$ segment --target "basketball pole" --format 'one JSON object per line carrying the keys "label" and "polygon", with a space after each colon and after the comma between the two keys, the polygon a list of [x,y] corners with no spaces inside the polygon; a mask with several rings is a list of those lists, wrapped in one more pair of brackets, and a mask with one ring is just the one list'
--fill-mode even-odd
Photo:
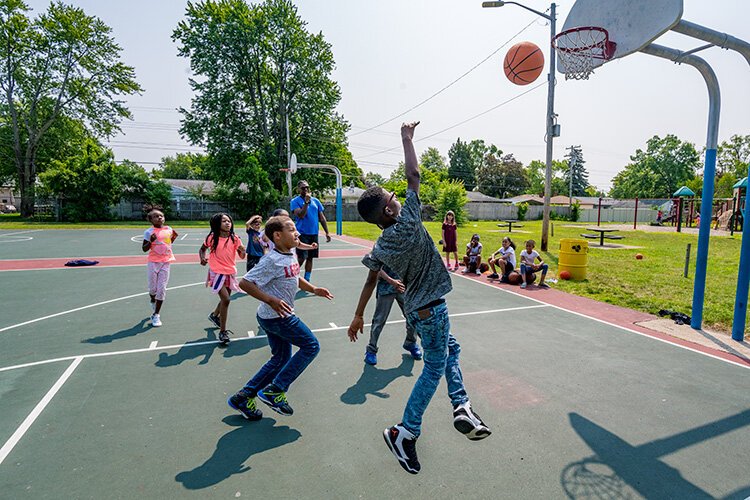
{"label": "basketball pole", "polygon": [[555,82],[556,56],[552,41],[556,35],[556,3],[550,3],[550,15],[541,12],[514,1],[486,1],[481,4],[483,8],[501,7],[507,4],[513,4],[532,12],[550,22],[550,48],[548,82],[548,92],[546,126],[546,161],[543,214],[541,242],[541,250],[546,252],[548,248],[548,240],[550,220],[550,204],[552,171],[553,139],[556,135],[555,128],[554,98]]}
{"label": "basketball pole", "polygon": [[700,72],[704,79],[708,90],[709,100],[709,107],[701,211],[701,219],[696,256],[696,264],[693,293],[691,324],[692,329],[700,330],[702,325],[709,240],[714,190],[716,158],[717,154],[719,120],[721,103],[718,79],[710,65],[703,58],[674,49],[655,44],[650,44],[643,48],[641,52],[669,60],[678,64],[686,64],[694,67]]}

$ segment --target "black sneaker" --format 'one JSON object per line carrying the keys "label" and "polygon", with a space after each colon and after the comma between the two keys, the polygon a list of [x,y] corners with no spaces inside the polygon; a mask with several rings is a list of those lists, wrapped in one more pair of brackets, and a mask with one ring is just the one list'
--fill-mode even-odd
{"label": "black sneaker", "polygon": [[498,279],[499,277],[500,276],[496,273],[493,273],[489,275],[486,277],[489,279]]}
{"label": "black sneaker", "polygon": [[416,474],[420,471],[421,467],[416,454],[416,442],[417,438],[400,424],[386,429],[383,432],[384,439],[390,450],[394,454],[402,468],[412,474]]}
{"label": "black sneaker", "polygon": [[219,344],[222,346],[227,346],[230,342],[229,335],[228,331],[224,330],[225,331],[220,331],[218,335]]}
{"label": "black sneaker", "polygon": [[247,419],[252,421],[256,421],[262,419],[262,412],[256,408],[255,398],[250,398],[244,389],[238,392],[229,398],[227,402],[230,407],[238,411]]}
{"label": "black sneaker", "polygon": [[470,440],[480,440],[488,437],[491,433],[490,429],[485,425],[479,416],[475,413],[471,407],[470,402],[467,401],[466,403],[456,406],[453,411],[454,423],[454,427],[463,434]]}
{"label": "black sneaker", "polygon": [[208,314],[208,320],[214,324],[217,328],[220,328],[220,318],[212,312]]}
{"label": "black sneaker", "polygon": [[261,401],[270,406],[272,410],[282,415],[290,416],[294,413],[292,407],[288,404],[285,393],[272,384],[271,384],[259,392],[257,396]]}

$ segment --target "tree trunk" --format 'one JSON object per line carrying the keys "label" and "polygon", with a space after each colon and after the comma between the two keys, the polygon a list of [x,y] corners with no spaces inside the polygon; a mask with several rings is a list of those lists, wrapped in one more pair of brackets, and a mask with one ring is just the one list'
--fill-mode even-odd
{"label": "tree trunk", "polygon": [[36,174],[32,159],[28,157],[24,159],[24,166],[23,170],[19,176],[21,195],[21,216],[26,218],[34,216],[35,194],[35,186]]}

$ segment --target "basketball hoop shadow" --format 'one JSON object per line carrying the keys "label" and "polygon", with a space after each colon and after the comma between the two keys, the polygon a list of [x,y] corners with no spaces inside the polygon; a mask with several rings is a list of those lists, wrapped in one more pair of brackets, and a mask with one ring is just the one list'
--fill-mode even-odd
{"label": "basketball hoop shadow", "polygon": [[[750,409],[737,414],[664,438],[634,446],[614,434],[582,416],[575,413],[569,414],[571,426],[593,451],[594,455],[567,465],[561,473],[561,484],[567,496],[572,499],[593,498],[614,499],[639,497],[652,498],[714,498],[709,493],[685,479],[679,471],[659,459],[664,456],[731,431],[750,425]],[[729,499],[746,498],[750,491],[750,485],[745,485],[722,498]]]}

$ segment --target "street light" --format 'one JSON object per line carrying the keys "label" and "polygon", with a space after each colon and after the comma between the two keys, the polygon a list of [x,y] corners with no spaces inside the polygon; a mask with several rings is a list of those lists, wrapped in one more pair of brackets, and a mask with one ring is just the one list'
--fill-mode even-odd
{"label": "street light", "polygon": [[559,128],[555,122],[556,116],[554,112],[555,63],[556,61],[555,52],[551,42],[556,34],[556,4],[551,2],[549,15],[513,1],[487,1],[482,3],[482,7],[487,8],[501,7],[507,4],[513,4],[532,12],[549,21],[551,31],[548,82],[548,94],[546,128],[546,162],[543,217],[541,244],[541,251],[548,251],[548,238],[550,215],[550,205],[553,149],[553,138],[559,136]]}

